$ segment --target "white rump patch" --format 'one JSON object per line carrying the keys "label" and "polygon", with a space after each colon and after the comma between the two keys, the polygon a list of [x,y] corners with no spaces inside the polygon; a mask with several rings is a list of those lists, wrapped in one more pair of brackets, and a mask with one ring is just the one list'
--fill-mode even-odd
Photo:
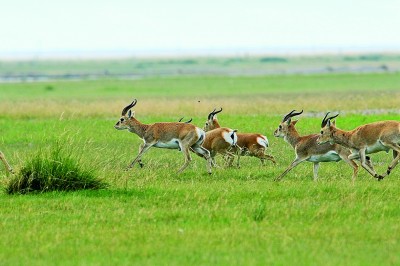
{"label": "white rump patch", "polygon": [[202,145],[205,139],[205,135],[206,135],[205,131],[200,128],[196,127],[196,133],[198,137],[199,141],[195,142]]}
{"label": "white rump patch", "polygon": [[237,135],[233,130],[229,130],[231,131],[225,132],[224,131],[222,135],[226,142],[230,144],[231,145],[235,145],[237,142]]}
{"label": "white rump patch", "polygon": [[257,137],[257,143],[262,146],[266,148],[269,147],[269,143],[267,137],[262,135],[262,137]]}

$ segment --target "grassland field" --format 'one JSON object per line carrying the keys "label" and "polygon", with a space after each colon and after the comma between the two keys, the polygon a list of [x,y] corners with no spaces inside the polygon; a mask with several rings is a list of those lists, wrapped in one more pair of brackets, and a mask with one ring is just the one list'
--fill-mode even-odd
{"label": "grassland field", "polygon": [[[60,192],[25,195],[9,195],[0,191],[0,265],[7,265],[289,265],[398,265],[400,261],[400,213],[399,202],[400,168],[395,169],[390,176],[378,183],[361,168],[356,182],[351,182],[352,170],[343,162],[321,164],[318,182],[312,182],[312,163],[305,163],[292,170],[280,183],[272,181],[294,160],[294,150],[281,139],[275,139],[272,134],[285,114],[293,109],[305,110],[296,126],[303,135],[319,132],[321,119],[325,111],[340,111],[337,127],[350,130],[361,124],[381,120],[400,120],[400,73],[395,73],[367,74],[282,75],[249,77],[214,76],[156,77],[133,80],[112,79],[0,84],[0,147],[16,170],[38,150],[50,148],[60,141],[76,155],[83,167],[90,169],[110,186],[106,189],[95,191]],[[204,160],[194,155],[191,165],[181,174],[175,174],[183,162],[183,154],[175,150],[151,149],[143,158],[146,167],[123,171],[135,156],[141,140],[134,134],[113,129],[123,107],[137,97],[136,116],[141,122],[176,121],[181,117],[193,118],[193,123],[202,127],[209,112],[218,107],[225,109],[218,116],[220,123],[243,132],[259,132],[269,137],[270,147],[267,152],[276,158],[277,166],[267,162],[263,168],[258,159],[247,157],[241,159],[242,168],[227,168],[221,158],[216,158],[219,165],[211,176],[207,175]],[[383,172],[392,158],[391,154],[379,153],[371,156],[379,173]],[[4,188],[9,177],[0,165],[0,185]]]}

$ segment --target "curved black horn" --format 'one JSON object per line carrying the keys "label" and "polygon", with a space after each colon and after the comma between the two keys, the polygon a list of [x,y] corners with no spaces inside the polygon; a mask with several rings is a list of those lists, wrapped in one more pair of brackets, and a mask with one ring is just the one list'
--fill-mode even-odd
{"label": "curved black horn", "polygon": [[297,113],[294,113],[290,116],[292,117],[297,116],[303,113],[303,110]]}
{"label": "curved black horn", "polygon": [[216,109],[214,109],[208,116],[208,120],[210,120],[214,113]]}
{"label": "curved black horn", "polygon": [[122,112],[122,116],[124,116],[128,111],[130,109],[134,106],[136,105],[137,101],[138,100],[134,99],[131,104],[130,104],[123,109]]}
{"label": "curved black horn", "polygon": [[222,112],[223,109],[221,107],[219,111],[215,111],[213,112],[213,116],[221,112]]}
{"label": "curved black horn", "polygon": [[324,128],[326,125],[328,120],[327,117],[330,113],[331,112],[327,112],[321,123],[321,128]]}
{"label": "curved black horn", "polygon": [[339,113],[334,116],[330,117],[329,116],[329,120],[333,119],[337,117],[338,117]]}
{"label": "curved black horn", "polygon": [[[192,122],[192,118],[191,118],[187,121],[183,122],[183,123],[189,124],[188,123]],[[178,122],[182,122],[183,119],[185,117],[180,118]]]}
{"label": "curved black horn", "polygon": [[289,118],[299,115],[303,113],[303,109],[301,112],[295,113],[294,114],[295,110],[293,110],[285,116],[282,121],[283,122],[287,121]]}
{"label": "curved black horn", "polygon": [[215,115],[221,112],[222,112],[223,109],[221,107],[220,110],[216,111],[216,109],[213,110],[208,116],[208,120],[212,119],[214,116]]}
{"label": "curved black horn", "polygon": [[284,117],[282,121],[283,122],[285,122],[290,116],[294,111],[295,113],[295,110],[293,110],[286,115]]}
{"label": "curved black horn", "polygon": [[339,115],[339,113],[334,116],[329,117],[327,120],[331,120],[335,118]]}

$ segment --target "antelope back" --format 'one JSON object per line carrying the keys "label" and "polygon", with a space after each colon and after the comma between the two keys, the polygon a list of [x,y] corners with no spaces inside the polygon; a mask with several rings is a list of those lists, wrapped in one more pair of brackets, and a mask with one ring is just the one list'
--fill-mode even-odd
{"label": "antelope back", "polygon": [[203,147],[210,150],[213,149],[225,149],[235,145],[237,142],[237,135],[236,131],[238,130],[233,130],[229,128],[219,128],[206,132],[206,138]]}
{"label": "antelope back", "polygon": [[262,147],[266,148],[269,147],[269,142],[266,136],[260,134],[254,133],[237,133],[238,140],[237,142],[238,146],[243,147],[250,148],[251,146]]}

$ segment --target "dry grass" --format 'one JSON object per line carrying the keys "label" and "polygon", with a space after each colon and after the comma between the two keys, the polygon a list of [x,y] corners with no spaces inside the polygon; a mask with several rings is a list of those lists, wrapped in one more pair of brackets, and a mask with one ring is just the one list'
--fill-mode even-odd
{"label": "dry grass", "polygon": [[[398,110],[400,107],[398,99],[400,98],[400,91],[389,93],[379,92],[374,96],[372,92],[367,91],[365,94],[359,92],[346,94],[342,93],[332,92],[303,95],[305,94],[281,95],[257,95],[253,98],[251,94],[247,96],[243,97],[236,96],[234,97],[206,99],[200,96],[199,100],[191,98],[177,98],[172,97],[161,100],[159,99],[138,99],[138,103],[135,108],[137,117],[160,115],[172,117],[171,119],[178,118],[182,116],[188,117],[193,116],[204,116],[211,110],[216,107],[224,107],[224,113],[248,115],[249,114],[275,114],[280,115],[293,107],[300,109],[304,109],[310,112],[322,112],[326,111],[328,106],[330,110],[353,111],[359,111],[375,109],[387,109]],[[58,117],[62,118],[81,117],[118,117],[123,107],[132,100],[128,98],[126,99],[111,100],[103,99],[93,102],[88,102],[77,100],[49,100],[37,99],[26,101],[18,101],[18,102],[3,100],[0,105],[0,112],[2,116],[21,117]]]}

